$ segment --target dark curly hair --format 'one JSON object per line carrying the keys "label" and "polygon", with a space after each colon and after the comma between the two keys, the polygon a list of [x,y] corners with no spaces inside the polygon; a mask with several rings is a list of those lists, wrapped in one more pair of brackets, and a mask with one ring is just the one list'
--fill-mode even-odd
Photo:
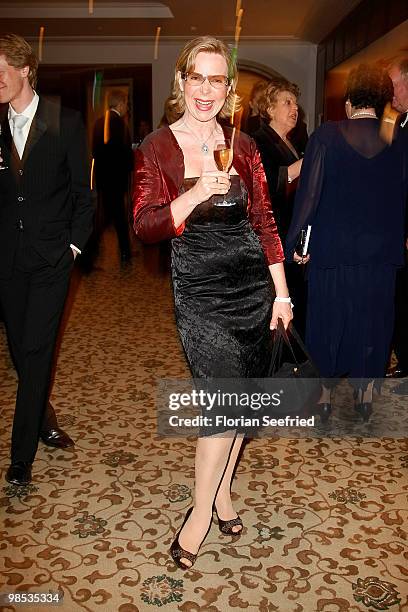
{"label": "dark curly hair", "polygon": [[265,88],[258,101],[258,106],[259,112],[262,118],[268,121],[270,120],[269,110],[275,106],[277,101],[277,95],[281,92],[287,91],[293,94],[297,99],[300,95],[300,91],[297,85],[284,79],[274,79]]}
{"label": "dark curly hair", "polygon": [[377,117],[381,118],[385,105],[393,100],[393,87],[392,82],[386,70],[377,65],[369,64],[360,64],[349,73],[346,88],[345,99],[350,101],[351,105],[356,109],[363,108],[374,108],[376,113]]}

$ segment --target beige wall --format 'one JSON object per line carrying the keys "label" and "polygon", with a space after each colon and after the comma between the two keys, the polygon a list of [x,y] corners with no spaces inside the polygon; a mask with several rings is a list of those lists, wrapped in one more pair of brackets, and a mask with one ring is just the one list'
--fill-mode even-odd
{"label": "beige wall", "polygon": [[335,120],[345,119],[344,103],[343,98],[348,74],[352,68],[361,63],[368,62],[368,63],[383,60],[387,61],[395,56],[408,53],[408,19],[401,24],[371,44],[360,52],[354,55],[328,72],[325,85],[325,99],[327,118]]}
{"label": "beige wall", "polygon": [[[103,44],[97,39],[72,39],[44,40],[43,64],[152,64],[153,90],[152,94],[153,106],[153,126],[157,125],[163,113],[163,104],[169,93],[176,58],[185,40],[162,40],[159,49],[159,56],[157,60],[153,59],[154,43],[149,40],[118,39],[104,40]],[[298,84],[302,93],[300,101],[305,110],[310,132],[314,127],[315,80],[316,70],[316,45],[288,41],[242,40],[239,48],[238,59],[269,67]]]}

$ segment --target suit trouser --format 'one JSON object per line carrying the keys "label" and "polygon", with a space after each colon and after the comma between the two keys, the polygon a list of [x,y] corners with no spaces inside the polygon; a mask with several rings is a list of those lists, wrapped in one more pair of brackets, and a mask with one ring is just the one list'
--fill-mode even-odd
{"label": "suit trouser", "polygon": [[104,212],[106,225],[113,223],[117,234],[120,252],[122,256],[130,257],[129,223],[125,200],[125,192],[119,190],[109,189],[103,189],[100,193],[100,197]]}
{"label": "suit trouser", "polygon": [[56,422],[52,408],[47,407],[55,346],[60,322],[69,285],[70,274],[74,260],[72,252],[69,247],[55,267],[49,264],[31,248],[19,246],[12,275],[9,279],[0,279],[0,301],[3,312],[11,353],[18,373],[18,385],[12,433],[11,454],[12,461],[33,461],[37,449],[40,431]]}

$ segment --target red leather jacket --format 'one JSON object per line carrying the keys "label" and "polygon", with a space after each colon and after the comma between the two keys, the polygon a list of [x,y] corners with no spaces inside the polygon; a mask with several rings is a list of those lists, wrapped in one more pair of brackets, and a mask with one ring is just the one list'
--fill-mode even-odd
{"label": "red leather jacket", "polygon": [[[184,224],[175,229],[170,207],[171,202],[179,196],[184,177],[184,160],[183,153],[169,127],[162,127],[146,137],[136,153],[133,200],[134,218],[134,231],[143,242],[152,243],[180,235],[184,229]],[[239,132],[234,139],[234,155],[233,166],[244,182],[248,193],[248,218],[261,243],[268,265],[284,261],[283,250],[272,212],[267,184],[259,153],[253,140],[245,134]],[[228,136],[231,128],[223,128]]]}

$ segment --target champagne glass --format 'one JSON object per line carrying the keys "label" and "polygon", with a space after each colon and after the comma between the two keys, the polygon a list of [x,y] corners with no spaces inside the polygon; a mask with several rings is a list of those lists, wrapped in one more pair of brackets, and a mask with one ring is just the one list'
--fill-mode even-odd
{"label": "champagne glass", "polygon": [[[0,161],[0,171],[8,169],[8,166],[4,165],[2,161]],[[0,124],[0,137],[2,134],[2,128]],[[1,145],[0,148],[0,157],[1,159],[2,152]]]}
{"label": "champagne glass", "polygon": [[[221,171],[228,172],[232,165],[233,159],[233,150],[231,144],[231,140],[227,138],[225,140],[215,143],[214,152],[214,158],[217,168]],[[214,205],[219,206],[224,206],[226,207],[235,205],[235,202],[227,202],[224,195],[223,201],[219,203],[215,203]]]}

